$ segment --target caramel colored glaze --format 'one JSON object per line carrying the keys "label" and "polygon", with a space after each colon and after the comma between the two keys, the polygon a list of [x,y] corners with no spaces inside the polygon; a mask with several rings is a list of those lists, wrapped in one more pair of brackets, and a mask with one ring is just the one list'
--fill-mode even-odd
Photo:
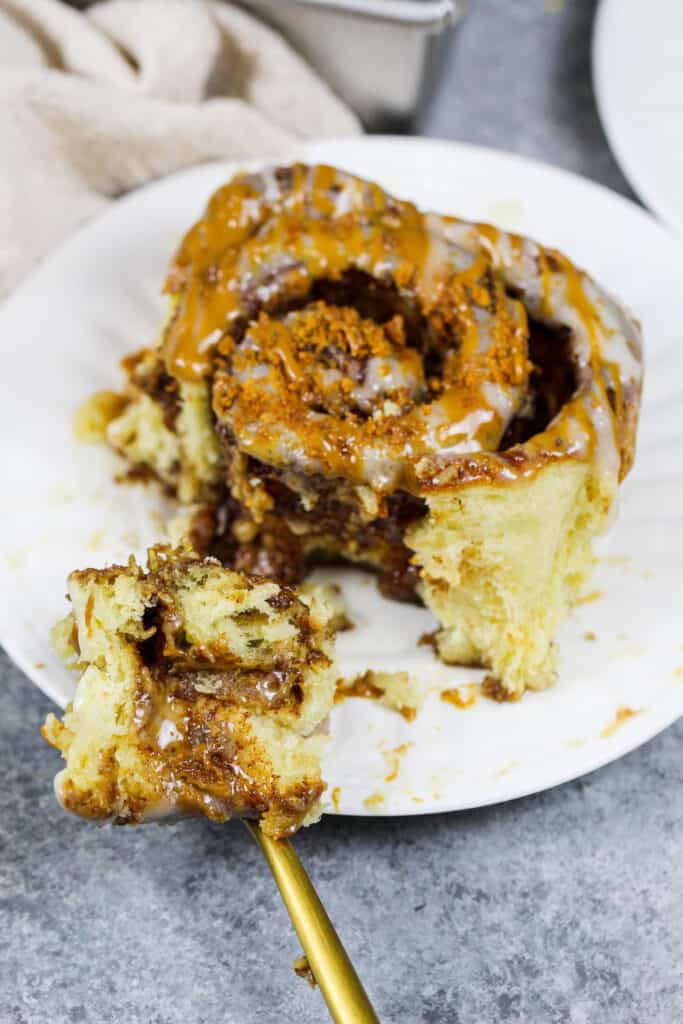
{"label": "caramel colored glaze", "polygon": [[356,676],[350,681],[342,678],[338,680],[334,701],[335,704],[343,703],[347,698],[361,698],[375,700],[381,700],[384,695],[384,691],[379,687],[372,683],[372,672],[369,670]]}
{"label": "caramel colored glaze", "polygon": [[[297,166],[237,178],[213,195],[205,216],[186,236],[167,281],[167,290],[178,298],[163,344],[163,354],[170,376],[193,379],[211,375],[216,348],[230,363],[228,375],[232,387],[219,388],[213,399],[218,417],[230,418],[234,403],[241,397],[245,420],[236,409],[234,428],[243,449],[264,459],[282,442],[281,428],[285,423],[296,439],[291,448],[327,470],[360,482],[376,475],[361,456],[368,443],[378,448],[379,459],[412,462],[421,455],[464,444],[475,449],[497,446],[511,413],[521,400],[529,366],[526,354],[526,321],[522,305],[508,297],[483,253],[473,256],[433,234],[427,218],[411,204],[395,200],[374,185],[326,167]],[[302,336],[288,336],[282,322],[262,318],[306,302],[318,280],[340,280],[348,271],[362,271],[407,297],[424,322],[423,339],[445,356],[436,395],[418,381],[417,392],[406,386],[394,408],[379,417],[328,416],[321,424],[310,411],[315,404],[306,387],[310,378],[304,367],[324,346],[329,321],[319,335],[323,345],[306,349],[310,359],[302,361]],[[484,397],[490,383],[499,389],[493,402]],[[418,353],[403,350],[403,358],[419,364]],[[265,388],[261,366],[265,360],[269,379]],[[387,491],[399,485],[399,478],[383,484]],[[249,343],[235,349],[248,330]]]}
{"label": "caramel colored glaze", "polygon": [[164,797],[181,814],[203,814],[218,822],[234,815],[258,817],[267,812],[290,823],[284,829],[283,834],[293,831],[322,793],[325,785],[318,779],[299,783],[284,792],[277,785],[267,756],[251,733],[244,714],[215,698],[200,694],[190,701],[173,696],[163,680],[154,681],[149,675],[142,682],[137,701],[136,724],[137,738],[150,768],[160,781]]}
{"label": "caramel colored glaze", "polygon": [[[372,700],[382,700],[385,695],[385,691],[373,682],[374,674],[372,670],[368,670],[356,676],[350,681],[343,678],[338,679],[334,700],[334,704],[341,704],[348,698],[360,698]],[[414,707],[404,706],[396,709],[406,721],[411,722],[415,719],[417,712]]]}
{"label": "caramel colored glaze", "polygon": [[212,668],[208,670],[195,667],[187,669],[173,667],[169,674],[163,677],[173,696],[194,700],[196,695],[205,694],[229,703],[248,707],[252,709],[277,710],[287,707],[296,709],[301,701],[303,674],[301,669],[283,663],[282,667],[276,668],[240,669],[224,670]]}
{"label": "caramel colored glaze", "polygon": [[466,709],[474,705],[477,699],[477,688],[471,684],[466,688],[467,696],[463,697],[461,693],[461,688],[457,687],[441,691],[440,695],[440,699],[445,702],[451,704],[459,709]]}
{"label": "caramel colored glaze", "polygon": [[480,691],[482,695],[497,703],[515,702],[520,699],[521,694],[513,694],[506,690],[500,681],[493,676],[487,675],[480,685]]}
{"label": "caramel colored glaze", "polygon": [[94,609],[94,595],[91,593],[88,597],[86,604],[84,616],[84,620],[87,633],[91,636],[92,628],[92,617]]}
{"label": "caramel colored glaze", "polygon": [[601,738],[608,738],[614,734],[625,722],[640,712],[624,706],[617,709],[613,721],[606,726],[600,733]]}
{"label": "caramel colored glaze", "polygon": [[[279,468],[329,476],[372,488],[379,497],[400,489],[419,495],[481,481],[508,483],[530,475],[556,459],[592,461],[608,492],[632,465],[641,381],[640,326],[584,273],[559,252],[489,226],[421,212],[412,204],[391,197],[377,186],[330,167],[297,165],[238,176],[213,194],[203,218],[187,233],[169,274],[165,289],[175,297],[175,311],[161,346],[167,380],[213,378],[213,410],[243,453]],[[523,410],[533,367],[528,357],[529,316],[568,335],[577,388],[546,427],[522,443],[500,450],[509,425]],[[395,312],[377,319],[359,311],[367,302],[351,297],[347,306],[316,298],[323,285],[332,291],[359,274],[394,296]]]}
{"label": "caramel colored glaze", "polygon": [[573,265],[563,254],[485,224],[472,224],[445,217],[439,218],[444,234],[476,252],[484,250],[509,289],[522,298],[529,314],[542,322],[570,329],[574,361],[579,378],[575,396],[566,403],[544,431],[505,452],[477,454],[465,460],[468,466],[453,468],[453,459],[425,459],[419,468],[420,480],[427,492],[479,480],[505,482],[530,476],[556,458],[596,459],[598,474],[613,482],[624,477],[632,465],[642,378],[641,326],[585,273]]}
{"label": "caramel colored glaze", "polygon": [[[416,490],[413,466],[424,455],[460,447],[497,447],[509,422],[492,407],[483,408],[482,386],[521,391],[529,370],[524,332],[501,313],[493,343],[481,356],[479,331],[475,320],[459,316],[461,336],[457,351],[445,355],[441,377],[427,385],[419,352],[407,345],[401,316],[396,316],[382,326],[360,317],[356,311],[318,303],[281,321],[261,313],[236,349],[223,342],[220,350],[229,357],[227,368],[215,377],[214,408],[218,417],[229,425],[241,448],[251,456],[276,465],[300,465],[311,472],[320,469],[357,483],[371,483],[375,491]],[[454,323],[454,314],[440,314],[442,325]],[[435,332],[439,329],[436,316],[428,329]],[[367,380],[375,377],[370,395]],[[464,290],[460,306],[467,304]]]}
{"label": "caramel colored glaze", "polygon": [[401,760],[413,744],[405,743],[394,748],[385,755],[390,763],[390,769],[384,780],[386,784],[392,782],[397,779],[400,770]]}
{"label": "caramel colored glaze", "polygon": [[207,694],[224,701],[257,709],[288,707],[295,712],[301,701],[304,669],[328,665],[328,659],[310,643],[307,633],[310,627],[307,607],[298,605],[300,635],[286,641],[255,646],[253,656],[255,664],[242,664],[242,658],[223,645],[216,643],[209,645],[183,643],[178,649],[175,644],[176,637],[183,634],[183,621],[180,613],[173,622],[166,607],[163,612],[151,615],[148,620],[155,632],[141,647],[142,657],[153,673],[163,678],[169,691],[180,698],[192,699],[195,693]]}

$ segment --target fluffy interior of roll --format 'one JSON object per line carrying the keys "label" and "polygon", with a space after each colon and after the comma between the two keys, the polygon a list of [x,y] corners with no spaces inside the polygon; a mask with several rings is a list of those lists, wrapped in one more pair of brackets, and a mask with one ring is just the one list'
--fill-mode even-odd
{"label": "fluffy interior of roll", "polygon": [[544,689],[556,676],[556,652],[551,639],[584,588],[592,567],[591,537],[605,525],[600,497],[590,492],[596,486],[584,464],[564,462],[551,466],[527,482],[506,489],[484,484],[464,490],[455,497],[437,494],[429,499],[429,516],[409,531],[406,539],[422,566],[419,588],[426,604],[433,610],[442,627],[436,638],[437,650],[445,662],[487,668],[509,699],[516,699],[527,689]]}
{"label": "fluffy interior of roll", "polygon": [[62,752],[67,765],[56,778],[56,793],[65,808],[83,816],[130,824],[174,814],[202,814],[219,821],[238,814],[260,819],[264,832],[279,838],[319,818],[319,799],[324,787],[320,773],[320,755],[326,739],[320,732],[332,705],[335,683],[332,658],[334,608],[329,607],[324,591],[313,588],[300,597],[287,586],[229,571],[215,561],[160,547],[151,550],[147,570],[132,562],[127,566],[73,572],[68,580],[72,611],[55,629],[55,641],[62,656],[81,672],[76,695],[61,721],[51,714],[44,725],[44,737]]}

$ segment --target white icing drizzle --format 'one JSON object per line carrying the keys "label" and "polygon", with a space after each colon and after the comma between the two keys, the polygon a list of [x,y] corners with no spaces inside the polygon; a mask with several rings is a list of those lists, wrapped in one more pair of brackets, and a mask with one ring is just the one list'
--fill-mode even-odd
{"label": "white icing drizzle", "polygon": [[[606,489],[615,493],[621,465],[617,418],[610,405],[606,387],[639,390],[642,379],[641,336],[639,324],[612,296],[585,273],[574,267],[557,254],[549,254],[536,242],[498,230],[444,217],[441,222],[444,235],[475,252],[485,249],[507,285],[522,294],[525,306],[533,317],[550,325],[568,327],[571,331],[571,349],[578,373],[582,407],[590,426],[590,431],[573,415],[564,416],[570,440],[563,453],[586,458],[594,445],[596,471]],[[572,293],[578,288],[582,294],[582,308],[577,308]],[[560,412],[555,423],[564,415]],[[586,305],[591,313],[586,316]]]}
{"label": "white icing drizzle", "polygon": [[[473,378],[466,404],[450,393],[421,406],[427,396],[424,373],[401,358],[369,357],[362,382],[355,381],[349,393],[350,403],[374,416],[394,416],[392,398],[400,391],[414,402],[412,415],[418,429],[407,431],[404,442],[390,444],[383,437],[363,440],[361,450],[354,450],[354,430],[338,433],[333,418],[301,406],[301,430],[283,428],[276,440],[261,437],[257,422],[242,422],[238,444],[265,461],[307,472],[330,472],[323,452],[336,453],[346,437],[345,455],[353,476],[381,491],[390,489],[402,479],[405,460],[475,455],[487,449],[488,465],[499,463],[501,480],[522,476],[539,456],[594,458],[596,471],[606,484],[616,483],[621,469],[620,421],[609,403],[637,393],[642,375],[639,325],[608,293],[559,254],[546,250],[531,240],[476,224],[426,213],[422,227],[428,238],[409,293],[399,284],[399,292],[426,306],[439,299],[446,277],[466,273],[485,252],[499,282],[519,295],[530,316],[552,327],[569,328],[571,352],[578,376],[578,390],[569,406],[562,409],[548,430],[564,428],[562,444],[545,452],[532,444],[518,448],[526,457],[525,468],[515,468],[514,460],[491,452],[524,402],[526,383],[506,384]],[[391,215],[382,228],[388,242],[378,248],[372,244],[379,214],[393,201],[372,184],[342,172],[334,172],[324,193],[331,207],[317,206],[310,198],[318,187],[319,168],[296,169],[305,179],[291,190],[289,176],[270,170],[249,179],[265,201],[285,211],[302,202],[313,223],[300,233],[295,251],[270,251],[267,263],[252,260],[248,242],[238,260],[235,284],[250,301],[241,312],[252,312],[254,298],[262,309],[279,296],[281,271],[300,270],[305,279],[338,274],[346,256],[341,238],[325,228],[325,220],[336,221],[357,210],[362,216],[357,228],[368,241],[344,265],[391,282],[403,263],[400,248],[392,249]],[[500,302],[472,301],[470,331],[483,357],[496,345],[500,326]],[[335,385],[344,374],[338,368],[324,364],[314,371],[325,386]],[[307,424],[322,438],[323,455],[314,458],[307,449]],[[266,364],[233,371],[237,381],[268,376]],[[508,319],[524,316],[519,303],[506,298]],[[258,237],[264,246],[268,236],[268,221],[261,218]],[[485,290],[482,277],[473,269],[473,285]],[[259,222],[258,213],[250,206],[245,216]],[[279,385],[263,381],[266,389],[277,394]],[[325,245],[315,243],[321,230]],[[214,339],[214,332],[206,337],[207,347]]]}
{"label": "white icing drizzle", "polygon": [[160,725],[157,736],[157,746],[162,750],[172,743],[179,742],[183,737],[174,721],[170,719],[163,719]]}

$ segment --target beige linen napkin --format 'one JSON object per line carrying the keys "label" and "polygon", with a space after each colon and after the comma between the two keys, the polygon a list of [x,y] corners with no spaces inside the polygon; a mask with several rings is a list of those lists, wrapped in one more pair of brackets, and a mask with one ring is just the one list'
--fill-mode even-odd
{"label": "beige linen napkin", "polygon": [[359,131],[358,121],[278,35],[241,10],[219,0],[108,0],[81,13],[55,0],[0,0],[0,296],[8,292],[41,256],[110,199],[153,178],[211,158],[245,158],[282,154],[301,136],[351,134]]}

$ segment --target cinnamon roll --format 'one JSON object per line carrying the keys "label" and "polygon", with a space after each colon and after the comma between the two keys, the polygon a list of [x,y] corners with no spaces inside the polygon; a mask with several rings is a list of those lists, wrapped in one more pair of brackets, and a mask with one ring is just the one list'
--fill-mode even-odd
{"label": "cinnamon roll", "polygon": [[561,253],[497,228],[421,211],[373,184],[330,167],[293,166],[239,175],[213,195],[203,218],[186,234],[166,281],[171,310],[158,345],[128,360],[128,406],[107,425],[108,440],[133,463],[149,468],[194,511],[190,527],[194,544],[230,566],[287,582],[298,581],[315,561],[338,559],[374,568],[385,596],[425,602],[441,623],[435,646],[445,661],[486,666],[509,696],[550,684],[555,672],[554,634],[591,570],[591,538],[605,527],[621,479],[633,461],[642,372],[640,326],[624,308]]}
{"label": "cinnamon roll", "polygon": [[136,564],[72,572],[68,580],[72,612],[55,628],[54,641],[60,655],[81,673],[76,694],[61,721],[50,713],[42,731],[46,739],[63,753],[66,764],[54,782],[57,795],[64,808],[85,817],[129,825],[169,815],[203,815],[219,822],[236,815],[260,819],[263,830],[276,839],[320,818],[320,755],[326,738],[318,732],[332,707],[336,674],[332,667],[333,615],[320,588],[300,596],[289,587],[229,571],[212,558],[198,559],[183,551],[158,546],[149,552],[147,568]]}

